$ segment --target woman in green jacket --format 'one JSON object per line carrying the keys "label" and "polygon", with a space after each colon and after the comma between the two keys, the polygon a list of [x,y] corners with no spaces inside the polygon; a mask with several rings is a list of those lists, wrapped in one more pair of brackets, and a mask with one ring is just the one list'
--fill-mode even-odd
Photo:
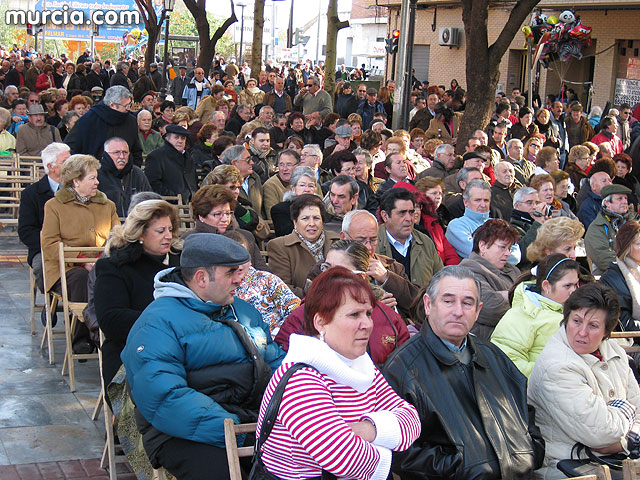
{"label": "woman in green jacket", "polygon": [[533,276],[532,272],[525,273],[516,284],[513,294],[512,306],[498,323],[491,337],[491,341],[499,347],[514,363],[527,378],[531,373],[535,362],[548,340],[558,329],[563,316],[562,305],[573,291],[577,289],[579,281],[579,263],[561,254],[552,254],[543,259],[537,267],[535,280],[529,281]]}

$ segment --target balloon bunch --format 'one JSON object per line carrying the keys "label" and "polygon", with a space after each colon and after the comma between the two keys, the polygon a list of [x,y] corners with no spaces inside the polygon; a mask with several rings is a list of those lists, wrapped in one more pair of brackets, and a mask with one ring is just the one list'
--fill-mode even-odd
{"label": "balloon bunch", "polygon": [[119,49],[126,59],[135,58],[144,55],[148,40],[148,33],[146,29],[141,31],[137,28],[135,28],[130,31],[126,31],[123,35],[123,39]]}
{"label": "balloon bunch", "polygon": [[533,12],[530,24],[523,27],[522,31],[526,39],[532,38],[535,46],[535,58],[540,60],[543,66],[548,67],[549,63],[557,59],[567,64],[572,56],[578,59],[582,59],[582,49],[590,45],[592,28],[582,24],[579,17],[572,10],[565,10],[558,16],[553,15],[548,16],[540,12]]}

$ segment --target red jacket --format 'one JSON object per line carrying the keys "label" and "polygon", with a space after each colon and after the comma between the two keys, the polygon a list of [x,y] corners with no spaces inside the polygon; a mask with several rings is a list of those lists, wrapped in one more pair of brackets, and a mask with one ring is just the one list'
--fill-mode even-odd
{"label": "red jacket", "polygon": [[430,234],[438,253],[442,260],[444,265],[457,265],[460,263],[460,259],[455,249],[446,238],[443,228],[437,221],[437,219],[425,213],[422,213],[423,224]]}
{"label": "red jacket", "polygon": [[[405,323],[398,313],[382,303],[377,302],[372,312],[373,328],[369,341],[367,350],[373,361],[377,365],[383,365],[387,357],[398,347],[408,340],[410,336]],[[286,351],[288,351],[289,341],[289,336],[293,333],[303,333],[304,307],[304,299],[298,308],[297,308],[286,318],[274,340]]]}
{"label": "red jacket", "polygon": [[614,155],[624,153],[623,145],[621,140],[618,136],[614,134],[610,140],[602,131],[594,136],[591,140],[591,142],[597,145],[608,142]]}
{"label": "red jacket", "polygon": [[55,88],[55,83],[52,75],[48,75],[44,73],[38,75],[36,82],[36,93],[40,93],[50,88]]}

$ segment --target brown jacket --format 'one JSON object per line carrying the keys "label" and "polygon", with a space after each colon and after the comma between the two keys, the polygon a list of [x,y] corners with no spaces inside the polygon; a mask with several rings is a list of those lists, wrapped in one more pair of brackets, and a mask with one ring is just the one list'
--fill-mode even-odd
{"label": "brown jacket", "polygon": [[[275,92],[269,92],[264,95],[263,103],[272,107],[274,107],[275,103]],[[293,111],[293,106],[291,97],[285,92],[283,92],[283,95],[285,103],[285,111]]]}
{"label": "brown jacket", "polygon": [[453,128],[453,132],[450,134],[444,125],[441,119],[437,118],[430,119],[429,127],[425,133],[426,140],[440,137],[445,144],[455,145],[454,137],[456,139],[460,126],[462,117],[462,113],[455,113],[452,122]]}
{"label": "brown jacket", "polygon": [[218,101],[216,99],[213,95],[209,95],[200,102],[197,107],[195,111],[196,115],[203,124],[211,123],[211,114],[216,110]]}
{"label": "brown jacket", "polygon": [[37,128],[29,123],[27,123],[19,127],[16,139],[16,152],[21,155],[39,156],[42,150],[50,144],[54,142],[62,142],[59,131],[56,127],[46,124],[42,127]]}
{"label": "brown jacket", "polygon": [[[105,194],[98,191],[88,204],[83,204],[76,199],[74,192],[66,188],[61,188],[44,206],[44,220],[41,235],[41,246],[43,254],[45,272],[47,283],[45,287],[47,291],[60,279],[58,263],[58,242],[62,241],[66,246],[85,246],[89,247],[104,246],[112,227],[120,224],[116,211],[115,203],[107,199]],[[71,266],[67,266],[66,271],[70,270]]]}
{"label": "brown jacket", "polygon": [[244,199],[250,202],[252,207],[258,215],[262,216],[263,194],[263,186],[261,181],[258,175],[254,172],[248,177],[249,191],[248,196],[245,192],[244,188],[241,187],[240,190],[239,197]]}
{"label": "brown jacket", "polygon": [[398,303],[397,307],[400,312],[405,318],[409,318],[409,308],[420,291],[420,287],[412,283],[406,275],[405,269],[399,262],[388,256],[376,253],[372,256],[380,261],[388,271],[388,277],[386,282],[381,286],[387,292],[392,294]]}
{"label": "brown jacket", "polygon": [[[291,289],[295,295],[300,298],[304,298],[304,288],[308,274],[312,267],[317,263],[313,256],[295,232],[285,236],[276,238],[267,243],[268,261],[269,267],[273,273],[280,277]],[[325,241],[323,250],[325,258],[332,243],[340,238],[336,233],[325,230]]]}

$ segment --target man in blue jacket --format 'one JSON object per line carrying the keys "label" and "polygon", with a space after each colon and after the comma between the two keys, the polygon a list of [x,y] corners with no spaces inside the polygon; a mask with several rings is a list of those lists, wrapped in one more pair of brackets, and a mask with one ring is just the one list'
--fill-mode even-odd
{"label": "man in blue jacket", "polygon": [[370,128],[373,118],[376,113],[383,113],[385,112],[383,104],[377,98],[377,89],[369,87],[366,92],[366,98],[360,102],[357,112],[362,118],[363,130]]}
{"label": "man in blue jacket", "polygon": [[194,233],[186,238],[179,267],[160,271],[155,278],[155,299],[140,316],[129,333],[126,346],[121,355],[136,408],[136,418],[146,452],[154,468],[165,467],[172,475],[182,480],[211,478],[228,479],[229,474],[226,455],[223,423],[225,418],[232,418],[236,424],[255,422],[263,393],[272,373],[281,363],[284,353],[272,340],[269,329],[253,306],[234,296],[249,266],[250,256],[244,247],[227,237],[206,233]]}

